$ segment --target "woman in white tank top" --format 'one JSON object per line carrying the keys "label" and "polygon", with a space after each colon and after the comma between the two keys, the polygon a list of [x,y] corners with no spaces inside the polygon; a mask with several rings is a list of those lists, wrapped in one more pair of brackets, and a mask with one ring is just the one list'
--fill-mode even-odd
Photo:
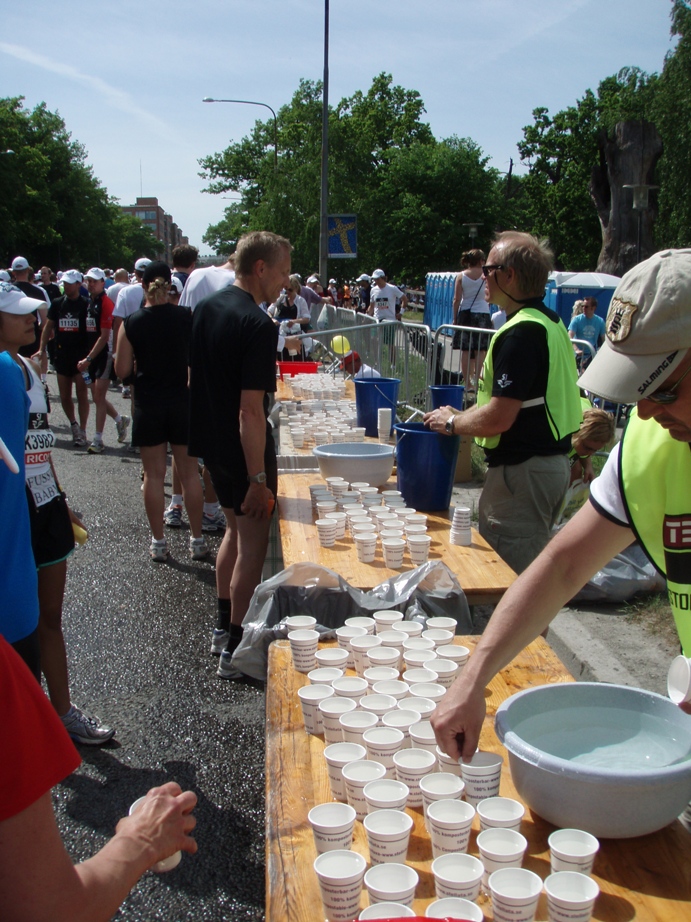
{"label": "woman in white tank top", "polygon": [[453,303],[454,325],[477,328],[478,332],[463,331],[459,337],[458,332],[454,338],[454,348],[461,348],[461,368],[467,393],[473,391],[483,363],[488,344],[488,337],[482,334],[479,330],[492,329],[489,306],[485,299],[485,283],[482,268],[486,258],[484,252],[479,249],[474,249],[462,254],[461,261],[462,271],[458,273],[455,281]]}

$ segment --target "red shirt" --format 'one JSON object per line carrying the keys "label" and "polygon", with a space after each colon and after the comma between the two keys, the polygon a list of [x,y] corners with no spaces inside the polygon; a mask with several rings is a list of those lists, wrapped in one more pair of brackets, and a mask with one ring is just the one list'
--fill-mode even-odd
{"label": "red shirt", "polygon": [[78,767],[81,759],[53,707],[23,661],[5,640],[0,636],[0,759],[0,822],[22,812]]}

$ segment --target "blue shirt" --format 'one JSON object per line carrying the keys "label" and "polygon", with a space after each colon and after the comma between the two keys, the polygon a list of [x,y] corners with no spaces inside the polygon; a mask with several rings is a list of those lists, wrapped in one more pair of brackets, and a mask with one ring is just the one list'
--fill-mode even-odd
{"label": "blue shirt", "polygon": [[574,334],[574,338],[587,341],[592,345],[595,351],[598,349],[599,343],[605,334],[605,324],[603,319],[595,313],[591,319],[584,314],[580,314],[571,320],[568,328],[569,332]]}

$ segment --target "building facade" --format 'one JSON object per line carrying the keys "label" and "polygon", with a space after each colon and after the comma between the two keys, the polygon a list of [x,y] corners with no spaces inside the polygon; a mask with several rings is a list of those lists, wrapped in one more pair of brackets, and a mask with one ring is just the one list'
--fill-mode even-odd
{"label": "building facade", "polygon": [[162,244],[162,248],[156,257],[172,265],[172,251],[175,246],[189,243],[188,237],[184,236],[170,214],[166,213],[160,205],[156,197],[137,197],[135,205],[121,206],[124,212],[133,216],[140,220]]}

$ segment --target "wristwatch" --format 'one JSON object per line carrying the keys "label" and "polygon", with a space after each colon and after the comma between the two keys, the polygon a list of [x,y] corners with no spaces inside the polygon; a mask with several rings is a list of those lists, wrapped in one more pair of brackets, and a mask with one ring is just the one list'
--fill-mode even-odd
{"label": "wristwatch", "polygon": [[452,414],[446,422],[444,429],[445,433],[449,435],[454,435],[454,421],[456,417],[456,414]]}
{"label": "wristwatch", "polygon": [[248,482],[258,484],[265,483],[267,479],[267,476],[265,472],[261,472],[255,475],[248,475]]}

